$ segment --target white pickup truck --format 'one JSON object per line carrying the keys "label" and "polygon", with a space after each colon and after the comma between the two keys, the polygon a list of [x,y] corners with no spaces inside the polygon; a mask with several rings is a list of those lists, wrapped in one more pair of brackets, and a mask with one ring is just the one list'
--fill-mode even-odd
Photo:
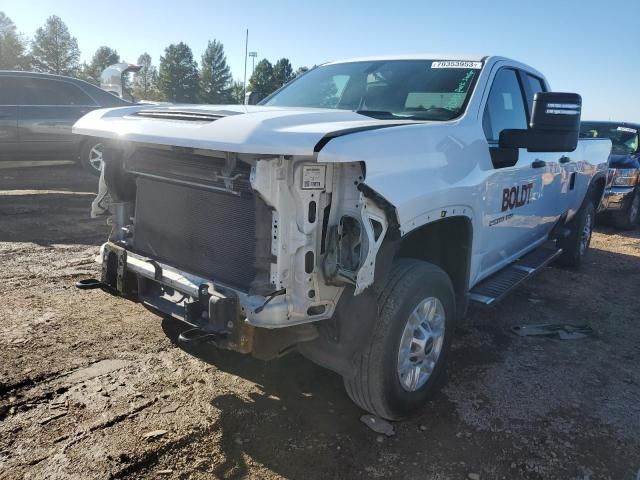
{"label": "white pickup truck", "polygon": [[363,409],[392,420],[414,413],[439,386],[456,324],[464,317],[469,300],[490,305],[552,259],[576,267],[589,248],[595,209],[603,196],[610,140],[578,139],[581,102],[579,94],[551,93],[543,74],[523,64],[501,57],[461,57],[418,55],[366,58],[324,64],[304,74],[255,106],[139,106],[93,111],[76,123],[74,133],[106,139],[104,181],[110,192],[113,230],[103,249],[102,279],[93,284],[140,302],[155,311],[193,326],[181,335],[182,342],[205,341],[267,360],[294,350],[343,376],[348,395]]}

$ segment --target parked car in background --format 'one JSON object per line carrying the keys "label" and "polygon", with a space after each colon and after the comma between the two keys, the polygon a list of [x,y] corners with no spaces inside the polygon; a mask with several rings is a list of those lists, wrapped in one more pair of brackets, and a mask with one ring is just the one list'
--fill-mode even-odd
{"label": "parked car in background", "polygon": [[89,171],[98,175],[102,166],[102,142],[96,138],[83,138],[72,134],[71,127],[80,117],[97,108],[127,106],[132,104],[84,81],[63,76],[28,72],[0,71],[0,160],[47,160],[70,159],[77,160]]}
{"label": "parked car in background", "polygon": [[581,123],[581,138],[609,138],[612,142],[612,150],[610,155],[609,172],[606,190],[601,207],[605,219],[618,228],[627,229],[632,229],[640,222],[640,144],[639,140],[640,124],[622,122],[589,121]]}

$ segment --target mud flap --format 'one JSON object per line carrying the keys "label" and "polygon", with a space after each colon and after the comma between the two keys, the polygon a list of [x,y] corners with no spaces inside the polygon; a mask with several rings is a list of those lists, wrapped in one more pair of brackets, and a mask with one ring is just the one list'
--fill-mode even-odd
{"label": "mud flap", "polygon": [[313,341],[301,343],[297,346],[298,352],[315,363],[346,377],[353,375],[355,359],[364,346],[370,343],[373,328],[378,318],[377,295],[373,288],[365,290],[360,296],[354,296],[353,287],[347,287],[339,302],[332,318],[317,323],[319,337]]}

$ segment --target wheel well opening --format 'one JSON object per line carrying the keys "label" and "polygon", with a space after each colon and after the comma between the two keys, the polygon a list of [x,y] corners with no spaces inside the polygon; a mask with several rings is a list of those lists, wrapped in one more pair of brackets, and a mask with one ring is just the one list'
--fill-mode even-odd
{"label": "wheel well opening", "polygon": [[451,217],[420,227],[403,238],[397,256],[417,259],[431,263],[443,269],[449,276],[452,282],[456,296],[465,296],[468,286],[472,232],[471,221],[465,217]]}
{"label": "wheel well opening", "polygon": [[605,187],[605,178],[599,178],[594,181],[592,188],[592,192],[591,199],[593,202],[596,209],[598,208],[603,196]]}

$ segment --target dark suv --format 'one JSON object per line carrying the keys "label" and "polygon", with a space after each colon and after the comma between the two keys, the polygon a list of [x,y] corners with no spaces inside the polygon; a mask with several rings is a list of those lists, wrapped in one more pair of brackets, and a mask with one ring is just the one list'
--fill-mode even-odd
{"label": "dark suv", "polygon": [[609,159],[609,174],[604,197],[601,206],[602,215],[616,227],[629,230],[634,228],[640,221],[640,124],[622,122],[600,121],[586,121],[581,123],[580,136],[586,138],[609,138],[612,142],[612,149]]}
{"label": "dark suv", "polygon": [[0,160],[41,160],[76,159],[92,173],[99,174],[102,163],[102,147],[99,139],[86,139],[77,135],[72,135],[72,125],[81,117],[91,110],[99,108],[127,106],[132,104],[82,80],[56,75],[24,72],[0,71]]}

